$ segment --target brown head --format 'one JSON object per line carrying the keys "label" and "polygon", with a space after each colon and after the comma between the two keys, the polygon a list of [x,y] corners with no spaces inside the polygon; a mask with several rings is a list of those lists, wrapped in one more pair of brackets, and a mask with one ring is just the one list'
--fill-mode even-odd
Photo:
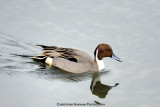
{"label": "brown head", "polygon": [[101,60],[105,57],[110,57],[120,62],[122,62],[119,58],[115,56],[112,49],[110,45],[102,43],[103,44],[99,44],[95,50],[94,52],[94,56],[98,58],[100,60]]}

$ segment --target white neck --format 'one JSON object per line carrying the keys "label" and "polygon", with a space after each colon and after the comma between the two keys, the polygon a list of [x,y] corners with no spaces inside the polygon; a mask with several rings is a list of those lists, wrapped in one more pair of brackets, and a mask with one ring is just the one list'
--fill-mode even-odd
{"label": "white neck", "polygon": [[105,67],[103,60],[99,60],[97,56],[98,54],[98,50],[97,48],[96,55],[96,61],[98,65],[99,71],[104,69]]}

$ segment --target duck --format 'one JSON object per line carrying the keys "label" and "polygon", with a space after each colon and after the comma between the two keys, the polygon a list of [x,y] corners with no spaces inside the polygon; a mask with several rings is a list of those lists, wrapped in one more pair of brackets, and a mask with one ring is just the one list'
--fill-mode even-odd
{"label": "duck", "polygon": [[76,49],[69,48],[65,48],[54,46],[36,45],[42,47],[42,53],[36,56],[30,56],[33,60],[42,62],[47,64],[51,66],[53,66],[62,70],[73,73],[78,73],[93,72],[98,72],[105,69],[105,65],[103,61],[103,58],[109,57],[114,59],[120,62],[122,62],[113,52],[113,51],[110,45],[103,43],[102,43],[98,45],[94,51],[94,59],[87,53],[83,51]]}

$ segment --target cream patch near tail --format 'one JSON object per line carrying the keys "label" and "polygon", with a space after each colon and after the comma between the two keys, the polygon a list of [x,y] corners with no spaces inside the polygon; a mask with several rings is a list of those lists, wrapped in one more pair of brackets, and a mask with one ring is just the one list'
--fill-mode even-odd
{"label": "cream patch near tail", "polygon": [[53,59],[49,57],[47,57],[47,60],[46,58],[45,63],[50,64],[48,65],[52,65],[52,63]]}

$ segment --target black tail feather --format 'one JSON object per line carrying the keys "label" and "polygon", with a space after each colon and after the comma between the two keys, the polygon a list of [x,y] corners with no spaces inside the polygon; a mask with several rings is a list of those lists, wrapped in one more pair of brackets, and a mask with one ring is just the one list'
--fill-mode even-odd
{"label": "black tail feather", "polygon": [[34,61],[43,62],[43,64],[46,60],[47,56],[33,56],[31,57]]}
{"label": "black tail feather", "polygon": [[11,54],[11,55],[23,57],[29,57],[30,58],[34,56],[27,55],[23,55],[15,54]]}
{"label": "black tail feather", "polygon": [[36,56],[24,55],[13,54],[11,55],[18,56],[28,58],[30,58],[34,60],[34,61],[45,62],[45,61],[47,57],[48,56]]}
{"label": "black tail feather", "polygon": [[43,48],[43,50],[53,50],[58,48],[55,46],[49,46],[41,45],[37,45],[35,46],[39,46]]}

